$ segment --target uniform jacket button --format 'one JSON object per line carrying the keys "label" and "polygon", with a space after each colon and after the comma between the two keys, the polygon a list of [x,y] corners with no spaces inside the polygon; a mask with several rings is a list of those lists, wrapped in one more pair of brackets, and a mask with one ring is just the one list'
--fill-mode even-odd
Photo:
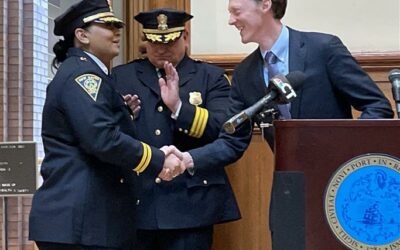
{"label": "uniform jacket button", "polygon": [[186,134],[190,133],[189,132],[189,131],[185,129],[184,132]]}
{"label": "uniform jacket button", "polygon": [[161,179],[158,177],[155,179],[155,183],[160,184],[161,183]]}
{"label": "uniform jacket button", "polygon": [[160,112],[163,112],[163,106],[160,106],[156,109]]}
{"label": "uniform jacket button", "polygon": [[131,120],[134,120],[134,116],[132,115],[130,115]]}
{"label": "uniform jacket button", "polygon": [[180,133],[181,132],[184,130],[181,128],[178,129]]}
{"label": "uniform jacket button", "polygon": [[121,178],[120,181],[120,183],[124,183],[124,178]]}
{"label": "uniform jacket button", "polygon": [[208,184],[208,181],[207,180],[203,180],[203,184],[206,185]]}
{"label": "uniform jacket button", "polygon": [[160,134],[161,136],[161,130],[157,129],[155,131],[155,135],[159,136]]}
{"label": "uniform jacket button", "polygon": [[138,199],[137,198],[136,205],[139,205],[140,204],[140,200]]}

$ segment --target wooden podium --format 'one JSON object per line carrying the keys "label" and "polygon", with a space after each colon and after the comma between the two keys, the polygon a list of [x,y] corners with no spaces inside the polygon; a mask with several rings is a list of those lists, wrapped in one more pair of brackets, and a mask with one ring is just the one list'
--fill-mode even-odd
{"label": "wooden podium", "polygon": [[[303,235],[305,239],[305,250],[327,250],[348,249],[339,242],[331,231],[325,218],[324,209],[324,193],[330,179],[338,167],[356,156],[369,153],[383,153],[400,158],[400,120],[287,120],[287,121],[274,121],[275,133],[275,173],[302,173],[304,186],[294,187],[298,191],[304,191],[303,213],[305,230]],[[286,233],[285,240],[289,240],[297,234],[288,228],[286,232],[276,232],[277,235]],[[285,215],[285,211],[276,211],[270,215],[278,218],[270,218],[279,221],[279,215]],[[301,249],[301,243],[295,246],[291,250]],[[284,246],[275,250],[285,250]],[[275,187],[272,196],[276,196]],[[278,205],[271,204],[275,207],[281,207]],[[297,213],[292,210],[289,214]]]}

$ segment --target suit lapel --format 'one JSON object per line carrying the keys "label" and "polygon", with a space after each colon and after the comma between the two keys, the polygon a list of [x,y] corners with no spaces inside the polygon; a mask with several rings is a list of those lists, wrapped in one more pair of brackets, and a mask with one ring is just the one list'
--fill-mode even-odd
{"label": "suit lapel", "polygon": [[[298,71],[304,72],[305,68],[305,59],[307,50],[304,42],[303,33],[289,28],[289,72]],[[297,118],[299,114],[300,108],[302,87],[295,92],[298,96],[291,104],[291,111],[292,118]]]}
{"label": "suit lapel", "polygon": [[158,81],[158,79],[155,67],[147,60],[142,64],[138,64],[137,70],[138,76],[139,81],[146,86],[147,86],[154,92],[159,96],[160,96],[160,89]]}
{"label": "suit lapel", "polygon": [[252,104],[259,100],[261,98],[266,95],[267,91],[263,74],[264,63],[259,48],[253,52],[251,56],[251,60],[249,63],[250,68],[247,69],[250,70],[256,70],[258,74],[247,74],[253,78],[248,79],[249,85],[248,91],[249,91],[253,92],[248,96],[252,98],[250,105],[251,104]]}

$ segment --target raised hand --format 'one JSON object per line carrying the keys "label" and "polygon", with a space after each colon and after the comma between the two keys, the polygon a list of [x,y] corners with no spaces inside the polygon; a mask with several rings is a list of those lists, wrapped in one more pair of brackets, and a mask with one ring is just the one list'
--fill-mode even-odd
{"label": "raised hand", "polygon": [[160,78],[159,80],[159,84],[161,93],[161,97],[164,103],[169,109],[172,113],[176,113],[177,110],[181,102],[181,100],[179,94],[179,77],[177,72],[173,65],[169,62],[167,60],[164,64],[164,68],[166,75],[165,80],[164,78]]}
{"label": "raised hand", "polygon": [[135,118],[138,117],[141,106],[140,107],[141,102],[138,96],[136,95],[132,95],[128,94],[123,96],[124,101],[125,101],[133,113]]}

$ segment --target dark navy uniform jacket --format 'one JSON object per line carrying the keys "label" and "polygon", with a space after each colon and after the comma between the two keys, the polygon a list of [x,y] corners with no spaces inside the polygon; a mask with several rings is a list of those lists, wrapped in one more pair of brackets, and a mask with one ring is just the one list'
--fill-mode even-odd
{"label": "dark navy uniform jacket", "polygon": [[[141,101],[141,109],[138,117],[135,121],[138,139],[157,147],[173,144],[182,151],[188,150],[209,143],[217,137],[221,127],[226,118],[225,114],[230,89],[229,82],[226,78],[222,69],[203,62],[195,61],[186,56],[178,65],[177,69],[180,79],[179,93],[182,101],[182,107],[177,120],[171,119],[171,113],[161,99],[157,73],[155,67],[147,60],[137,60],[113,69],[113,74],[118,85],[117,89],[124,94],[137,94]],[[197,169],[192,177],[187,171],[170,182],[155,183],[153,176],[146,173],[140,176],[141,188],[138,187],[138,228],[145,229],[167,229],[199,227],[239,219],[240,215],[230,184],[224,169],[224,164],[207,169]]]}
{"label": "dark navy uniform jacket", "polygon": [[135,139],[133,122],[128,109],[121,96],[114,90],[112,78],[106,75],[92,59],[80,49],[73,48],[68,51],[68,57],[59,68],[55,77],[47,88],[47,95],[43,113],[42,135],[45,152],[45,156],[41,168],[41,172],[44,182],[34,195],[30,219],[30,240],[109,247],[118,247],[125,241],[134,237],[134,218],[136,202],[132,189],[134,176],[143,172],[154,178],[161,170],[164,160],[164,155],[161,151]]}
{"label": "dark navy uniform jacket", "polygon": [[[382,92],[368,75],[364,72],[338,37],[331,35],[313,32],[301,32],[289,28],[289,71],[302,71],[305,75],[305,80],[297,92],[297,97],[291,104],[291,115],[293,119],[352,119],[352,107],[361,112],[360,119],[369,119],[390,118],[394,115],[389,102]],[[229,116],[234,115],[252,105],[264,96],[267,91],[262,74],[263,62],[259,47],[241,62],[234,70],[229,108]],[[246,123],[231,136],[223,132],[215,142],[204,147],[189,151],[193,158],[195,167],[206,168],[210,166],[231,163],[240,158],[249,145],[252,136],[251,123]]]}

